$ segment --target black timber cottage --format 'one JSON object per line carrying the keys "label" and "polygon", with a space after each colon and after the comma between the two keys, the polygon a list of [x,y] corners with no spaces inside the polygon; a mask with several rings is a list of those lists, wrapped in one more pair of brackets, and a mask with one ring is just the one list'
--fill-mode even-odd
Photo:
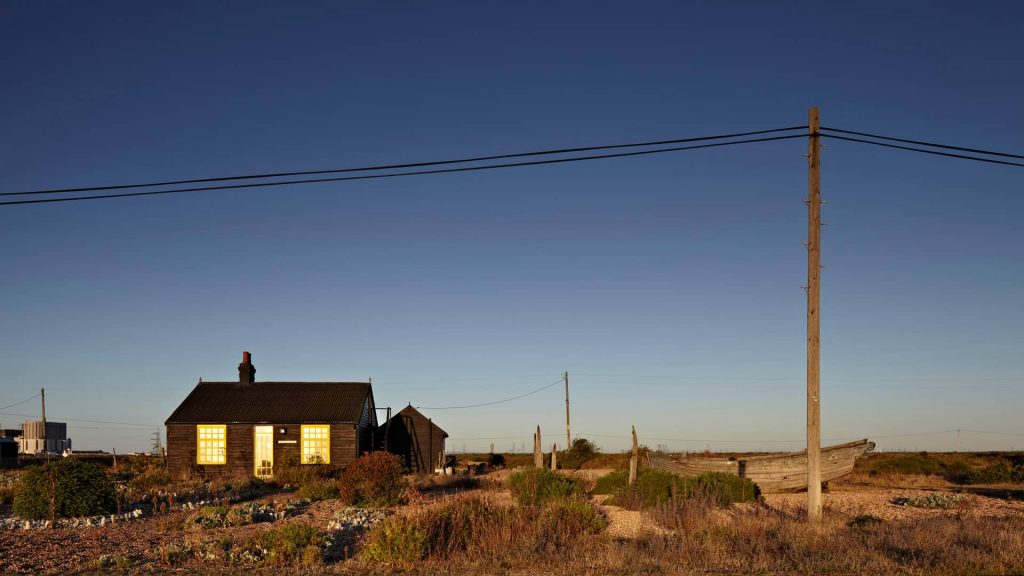
{"label": "black timber cottage", "polygon": [[167,433],[167,465],[170,473],[178,476],[193,473],[209,476],[251,476],[271,478],[276,467],[286,464],[304,465],[317,464],[343,467],[364,453],[372,450],[377,423],[371,384],[362,382],[255,382],[255,370],[249,352],[244,352],[242,362],[238,365],[239,379],[233,382],[200,382],[165,422]]}
{"label": "black timber cottage", "polygon": [[444,430],[417,410],[411,404],[383,424],[376,437],[384,440],[386,450],[399,456],[407,469],[414,473],[432,473],[435,469],[444,467],[445,453],[445,439],[449,436]]}

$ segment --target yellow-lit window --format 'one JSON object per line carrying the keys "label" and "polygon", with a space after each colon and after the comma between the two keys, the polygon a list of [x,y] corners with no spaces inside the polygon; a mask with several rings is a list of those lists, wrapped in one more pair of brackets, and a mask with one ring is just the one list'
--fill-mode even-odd
{"label": "yellow-lit window", "polygon": [[326,464],[330,462],[330,425],[301,425],[301,439],[302,447],[301,462],[304,464]]}
{"label": "yellow-lit window", "polygon": [[197,425],[197,463],[204,465],[217,465],[226,463],[226,425]]}

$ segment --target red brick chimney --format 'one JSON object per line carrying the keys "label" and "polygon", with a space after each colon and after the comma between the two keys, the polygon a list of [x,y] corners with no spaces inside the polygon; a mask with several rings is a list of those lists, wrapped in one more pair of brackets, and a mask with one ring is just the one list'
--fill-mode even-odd
{"label": "red brick chimney", "polygon": [[255,368],[251,361],[251,355],[248,351],[244,351],[242,355],[242,362],[238,365],[239,375],[239,382],[242,386],[254,383],[255,373]]}

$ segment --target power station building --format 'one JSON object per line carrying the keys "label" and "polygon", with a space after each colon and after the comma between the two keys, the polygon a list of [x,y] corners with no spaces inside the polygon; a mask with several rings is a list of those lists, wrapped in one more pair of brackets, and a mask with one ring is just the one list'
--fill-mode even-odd
{"label": "power station building", "polygon": [[46,422],[44,427],[44,421],[25,421],[22,427],[21,435],[18,439],[20,453],[24,454],[61,453],[72,448],[71,440],[67,436],[67,424],[59,422]]}

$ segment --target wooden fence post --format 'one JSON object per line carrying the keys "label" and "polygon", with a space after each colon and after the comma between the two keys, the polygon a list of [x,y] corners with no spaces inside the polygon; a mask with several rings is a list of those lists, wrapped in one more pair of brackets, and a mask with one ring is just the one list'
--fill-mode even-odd
{"label": "wooden fence post", "polygon": [[541,448],[542,444],[541,437],[541,432],[538,424],[537,429],[535,436],[534,449],[534,466],[538,468],[543,468],[543,457]]}
{"label": "wooden fence post", "polygon": [[638,468],[639,453],[637,436],[635,426],[632,426],[632,454],[630,459],[629,478],[628,482],[630,486],[634,485],[636,481]]}

